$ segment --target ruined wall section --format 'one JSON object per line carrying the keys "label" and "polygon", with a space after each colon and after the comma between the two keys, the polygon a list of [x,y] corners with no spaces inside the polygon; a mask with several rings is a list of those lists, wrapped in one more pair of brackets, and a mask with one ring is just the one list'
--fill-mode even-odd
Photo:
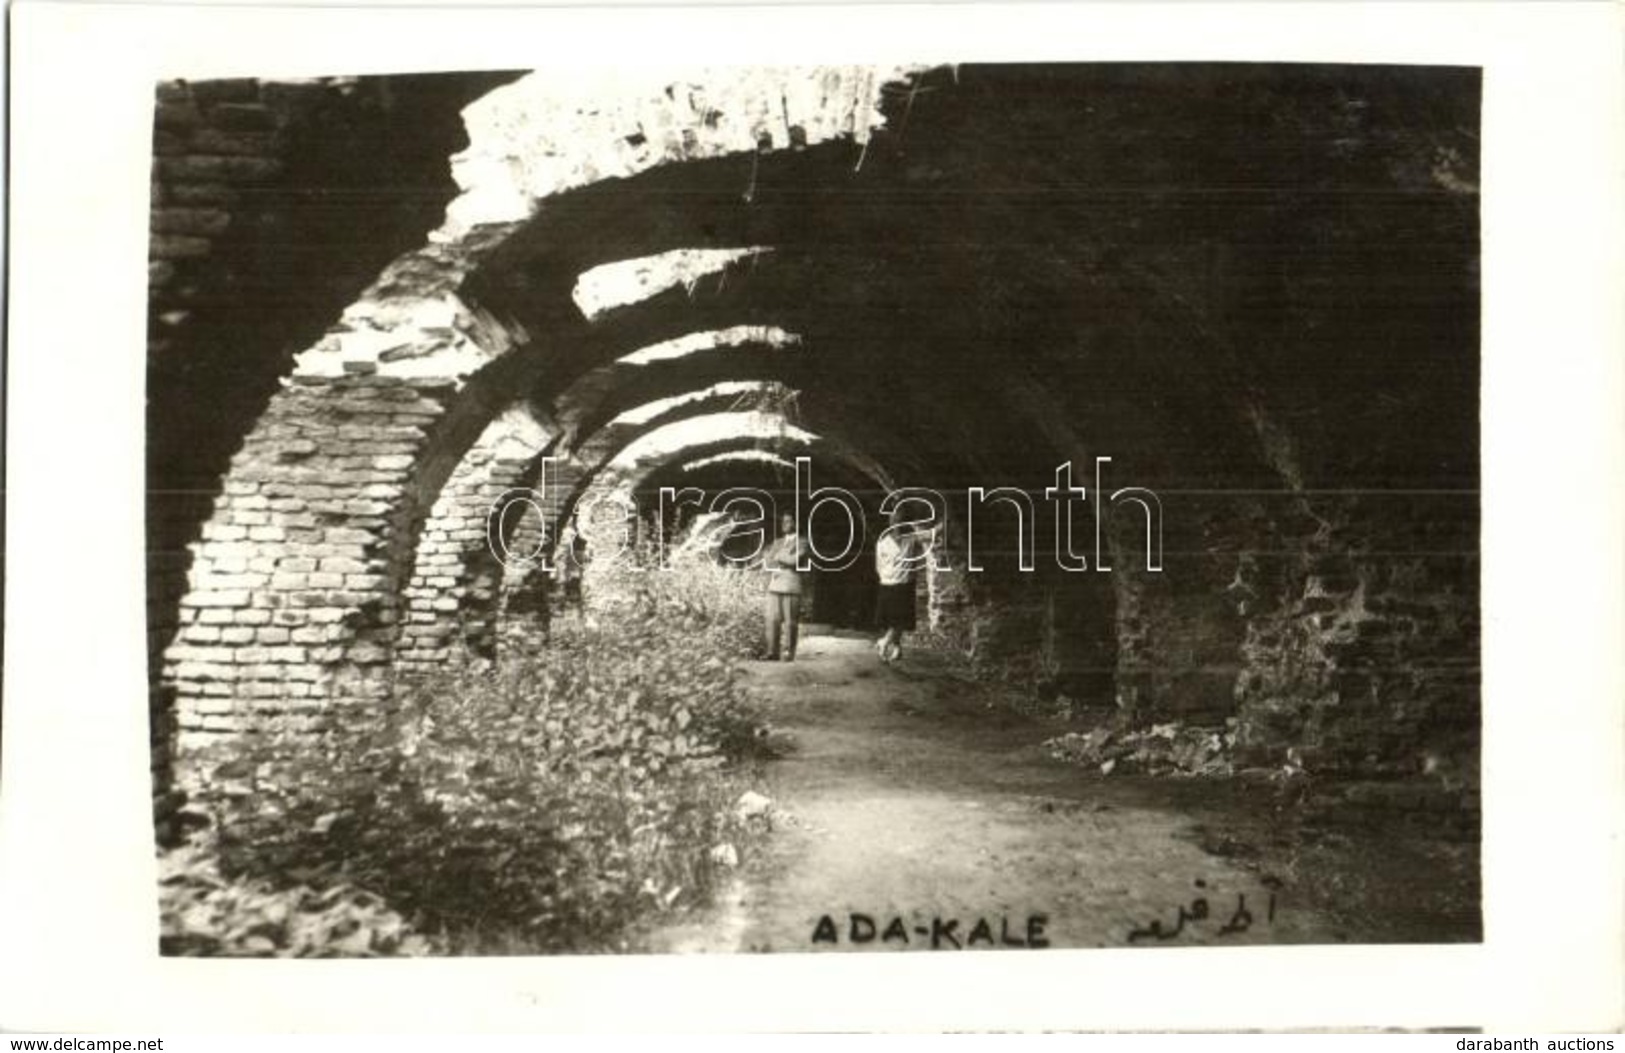
{"label": "ruined wall section", "polygon": [[166,653],[166,676],[178,694],[176,745],[182,752],[220,733],[239,733],[272,720],[314,727],[325,703],[335,696],[373,698],[385,693],[377,674],[389,660],[399,611],[390,546],[405,524],[392,512],[431,430],[443,415],[449,385],[410,385],[396,378],[366,377],[294,383],[284,390],[246,439],[194,552],[177,641]]}
{"label": "ruined wall section", "polygon": [[[405,615],[398,644],[397,663],[404,672],[428,672],[495,655],[504,567],[489,537],[491,514],[505,493],[528,486],[534,466],[550,436],[526,409],[518,405],[492,422],[458,465],[432,507],[420,533],[413,568],[404,591]],[[529,552],[535,548],[535,542],[516,551]]]}
{"label": "ruined wall section", "polygon": [[[178,714],[162,681],[163,649],[172,642],[193,648],[216,627],[236,645],[263,644],[292,647],[279,630],[307,629],[306,623],[274,625],[250,614],[241,625],[226,622],[221,607],[200,624],[199,607],[182,607],[182,597],[212,569],[191,564],[205,521],[216,515],[218,530],[270,528],[259,519],[287,510],[295,516],[288,529],[309,529],[289,503],[296,495],[223,490],[233,459],[291,368],[294,352],[311,345],[393,258],[421,243],[457,192],[446,157],[467,142],[458,112],[469,101],[513,75],[476,73],[376,78],[329,78],[292,82],[248,79],[162,82],[155,86],[149,263],[147,466],[148,638],[156,762],[162,770]],[[269,552],[255,552],[260,571],[238,565],[247,555],[222,551],[226,575],[268,572]],[[304,422],[281,418],[260,423],[298,430]],[[193,640],[175,640],[184,625]],[[354,429],[361,418],[333,426]],[[221,543],[253,543],[247,536]]]}
{"label": "ruined wall section", "polygon": [[339,86],[321,83],[270,87],[254,80],[159,83],[155,95],[149,253],[148,382],[148,644],[154,678],[160,667],[159,656],[178,628],[190,554],[186,546],[209,513],[225,461],[239,437],[209,406],[245,404],[251,391],[263,400],[284,364],[278,360],[287,349],[273,343],[207,347],[208,331],[219,327],[211,312],[234,292],[255,284],[267,251],[262,244],[289,220],[275,200],[297,127],[321,99]]}
{"label": "ruined wall section", "polygon": [[1269,756],[1290,751],[1309,770],[1417,773],[1443,763],[1471,763],[1479,738],[1481,713],[1478,524],[1478,495],[1442,493],[1367,494],[1351,497],[1322,496],[1305,500],[1299,515],[1274,519],[1271,542],[1282,555],[1272,566],[1255,559],[1238,564],[1238,600],[1246,606],[1247,632],[1241,649],[1245,667],[1235,686],[1244,748]]}
{"label": "ruined wall section", "polygon": [[1240,646],[1246,629],[1229,593],[1240,553],[1253,550],[1268,516],[1255,497],[1167,489],[1156,492],[1162,506],[1161,571],[1148,571],[1145,515],[1138,505],[1120,501],[1110,509],[1106,523],[1108,567],[1118,611],[1115,701],[1120,710],[1135,719],[1218,723],[1235,713],[1234,686],[1242,664]]}
{"label": "ruined wall section", "polygon": [[[1124,714],[1138,721],[1185,720],[1208,723],[1236,718],[1238,762],[1249,765],[1295,764],[1313,772],[1357,771],[1367,774],[1419,774],[1440,764],[1470,763],[1478,742],[1480,706],[1478,495],[1470,492],[1284,492],[1191,498],[1165,494],[1168,528],[1167,566],[1160,576],[1122,565],[1114,575],[1119,610],[1117,701]],[[1113,531],[1121,551],[1138,551],[1119,524]]]}

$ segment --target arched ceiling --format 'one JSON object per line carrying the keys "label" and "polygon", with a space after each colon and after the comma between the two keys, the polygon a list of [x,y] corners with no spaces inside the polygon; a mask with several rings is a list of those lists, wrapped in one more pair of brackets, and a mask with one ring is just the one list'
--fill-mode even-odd
{"label": "arched ceiling", "polygon": [[809,372],[793,359],[795,344],[788,348],[749,344],[744,345],[701,348],[679,358],[661,359],[645,364],[632,364],[622,359],[588,372],[553,400],[552,416],[564,435],[559,446],[567,450],[579,446],[620,415],[640,405],[731,382],[777,383],[788,386],[799,383]]}
{"label": "arched ceiling", "polygon": [[763,465],[776,472],[788,476],[794,474],[795,464],[780,454],[758,450],[739,450],[713,454],[676,464],[676,472],[684,474],[696,474],[704,471],[741,466],[753,467]]}
{"label": "arched ceiling", "polygon": [[827,465],[837,465],[883,490],[898,485],[888,469],[860,449],[838,437],[822,435],[787,422],[773,413],[726,412],[700,415],[650,429],[628,443],[601,468],[597,485],[633,491],[654,473],[679,465],[723,454],[749,450],[771,453],[793,463],[797,457],[810,457],[817,470]]}
{"label": "arched ceiling", "polygon": [[[573,442],[584,443],[627,405],[732,379],[780,380],[800,391],[799,404],[921,486],[1039,484],[1059,459],[1101,452],[1145,485],[1281,485],[1327,478],[1474,480],[1475,409],[1460,393],[1477,389],[1475,115],[1455,111],[1466,92],[1419,97],[1401,74],[1307,68],[991,66],[928,71],[885,104],[887,125],[860,153],[850,141],[671,165],[559,195],[465,282],[465,297],[533,332],[558,335],[565,316],[574,328],[534,383],[535,398],[576,416]],[[693,331],[773,326],[800,338],[795,355],[684,356],[646,373],[610,361]],[[575,299],[583,276],[681,251],[709,260],[672,283],[644,282],[644,297],[582,309]],[[1425,410],[1435,425],[1423,436],[1403,425]]]}

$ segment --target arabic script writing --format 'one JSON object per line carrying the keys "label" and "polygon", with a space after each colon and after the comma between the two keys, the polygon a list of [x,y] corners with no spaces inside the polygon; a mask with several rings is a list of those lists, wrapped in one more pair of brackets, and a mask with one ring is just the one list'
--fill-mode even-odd
{"label": "arabic script writing", "polygon": [[[1161,918],[1153,918],[1143,927],[1136,927],[1127,934],[1130,944],[1146,939],[1165,941],[1179,936],[1187,926],[1214,921],[1214,914],[1207,895],[1207,883],[1198,878],[1194,883],[1197,893],[1188,906],[1184,904],[1178,906],[1174,921],[1169,925]],[[1279,886],[1279,879],[1265,878],[1264,883],[1269,890],[1266,905],[1260,908],[1261,918],[1248,906],[1246,893],[1237,893],[1235,908],[1223,925],[1214,930],[1217,936],[1228,936],[1247,931],[1256,924],[1273,924],[1276,916],[1276,890]]]}

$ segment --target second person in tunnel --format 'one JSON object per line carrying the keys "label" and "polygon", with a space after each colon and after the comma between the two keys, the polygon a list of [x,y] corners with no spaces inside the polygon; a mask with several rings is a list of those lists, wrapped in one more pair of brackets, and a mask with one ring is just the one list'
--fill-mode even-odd
{"label": "second person in tunnel", "polygon": [[903,633],[916,628],[914,569],[923,546],[923,540],[919,534],[908,528],[909,522],[900,505],[893,509],[890,518],[891,526],[881,534],[875,549],[876,572],[879,582],[874,622],[883,633],[876,642],[876,649],[883,662],[891,664],[901,656]]}

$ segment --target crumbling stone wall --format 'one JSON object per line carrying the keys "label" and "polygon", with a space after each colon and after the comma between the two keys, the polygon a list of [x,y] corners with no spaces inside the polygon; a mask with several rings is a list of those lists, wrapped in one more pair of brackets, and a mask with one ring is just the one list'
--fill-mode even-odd
{"label": "crumbling stone wall", "polygon": [[941,546],[946,556],[943,560],[932,559],[925,568],[926,626],[946,640],[953,641],[962,649],[967,647],[969,632],[970,590],[960,546],[956,544],[957,533],[951,525],[946,525],[940,535]]}
{"label": "crumbling stone wall", "polygon": [[1239,757],[1246,763],[1277,764],[1291,760],[1312,770],[1417,773],[1434,757],[1464,760],[1477,745],[1479,712],[1477,496],[1472,493],[1299,493],[1283,492],[1192,499],[1169,494],[1167,569],[1161,576],[1122,566],[1114,577],[1118,595],[1118,705],[1140,719],[1237,720]]}
{"label": "crumbling stone wall", "polygon": [[1241,650],[1245,666],[1235,685],[1244,747],[1278,757],[1290,750],[1310,769],[1414,773],[1443,758],[1463,763],[1475,754],[1480,721],[1478,508],[1476,493],[1398,493],[1305,497],[1298,515],[1269,519],[1269,548],[1283,555],[1271,564],[1245,555],[1238,563],[1236,596],[1248,623]]}
{"label": "crumbling stone wall", "polygon": [[[948,493],[948,520],[940,546],[948,566],[940,570],[932,562],[923,575],[926,624],[937,642],[967,657],[973,665],[994,674],[1017,678],[1036,688],[1050,700],[1069,699],[1077,708],[1111,705],[1113,679],[1117,671],[1113,633],[1117,617],[1108,576],[1093,569],[1073,574],[1055,566],[1054,515],[1040,493],[1035,498],[1033,572],[1019,572],[1014,544],[1014,517],[976,519],[978,571],[969,570],[969,546],[964,519],[965,491]],[[1089,530],[1087,506],[1080,505],[1074,530],[1081,542]]]}

